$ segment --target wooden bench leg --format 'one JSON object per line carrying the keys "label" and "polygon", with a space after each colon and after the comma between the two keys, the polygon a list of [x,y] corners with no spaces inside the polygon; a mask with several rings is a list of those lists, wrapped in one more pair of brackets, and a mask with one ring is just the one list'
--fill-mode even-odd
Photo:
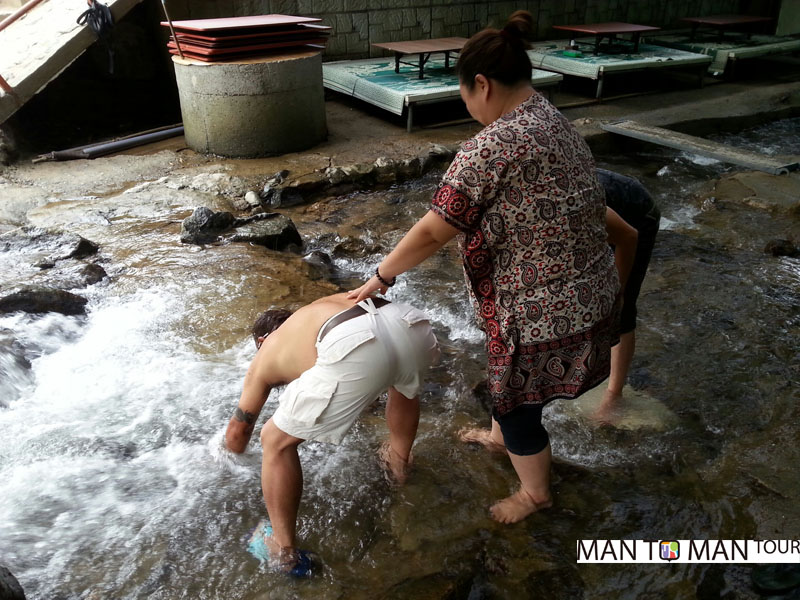
{"label": "wooden bench leg", "polygon": [[413,124],[413,103],[409,103],[407,111],[407,132],[410,133],[412,132]]}

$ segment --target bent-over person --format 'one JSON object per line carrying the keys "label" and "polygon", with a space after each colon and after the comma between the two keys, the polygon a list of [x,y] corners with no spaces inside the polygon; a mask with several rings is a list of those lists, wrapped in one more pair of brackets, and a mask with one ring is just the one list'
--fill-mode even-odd
{"label": "bent-over person", "polygon": [[426,315],[413,307],[379,298],[369,298],[356,304],[343,293],[320,299],[291,313],[285,310],[267,311],[256,322],[253,333],[258,351],[247,372],[239,402],[225,434],[226,447],[239,454],[246,449],[259,414],[272,388],[286,384],[278,408],[262,428],[262,488],[270,524],[257,528],[249,548],[254,555],[293,575],[308,575],[312,566],[309,554],[296,548],[296,522],[303,484],[297,447],[307,439],[338,444],[363,410],[388,389],[386,414],[389,436],[380,453],[388,474],[400,484],[406,479],[419,418],[419,392],[425,370],[437,358],[438,346]]}

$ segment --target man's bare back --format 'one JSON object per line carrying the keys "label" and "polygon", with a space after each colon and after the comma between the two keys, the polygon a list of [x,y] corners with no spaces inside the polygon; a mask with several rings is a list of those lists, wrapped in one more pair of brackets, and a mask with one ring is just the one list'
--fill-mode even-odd
{"label": "man's bare back", "polygon": [[297,310],[277,329],[265,338],[253,364],[267,377],[270,386],[285,384],[297,378],[305,371],[313,366],[317,358],[316,339],[322,325],[332,316],[355,305],[354,301],[346,298],[346,293],[322,298]]}

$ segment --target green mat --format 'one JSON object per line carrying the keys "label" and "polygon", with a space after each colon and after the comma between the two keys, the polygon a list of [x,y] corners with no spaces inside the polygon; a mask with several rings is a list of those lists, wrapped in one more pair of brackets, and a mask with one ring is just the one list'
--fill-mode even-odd
{"label": "green mat", "polygon": [[[415,103],[439,101],[459,97],[459,83],[454,68],[445,69],[443,60],[429,60],[426,64],[422,81],[418,77],[418,68],[402,64],[399,73],[395,73],[394,58],[377,58],[323,63],[323,83],[325,87],[363,100],[398,115],[402,114],[405,107]],[[562,79],[561,75],[534,69],[532,83],[536,89],[558,84]]]}
{"label": "green mat", "polygon": [[753,35],[749,38],[744,34],[731,34],[727,32],[721,41],[717,33],[698,32],[695,40],[690,41],[689,32],[674,32],[676,33],[655,35],[647,38],[650,43],[695,53],[705,54],[713,58],[709,66],[709,71],[716,74],[724,72],[729,60],[733,60],[794,52],[800,49],[800,37],[782,37],[766,35]]}
{"label": "green mat", "polygon": [[698,65],[710,63],[712,58],[704,54],[700,54],[677,49],[639,43],[638,52],[633,53],[633,44],[627,41],[614,40],[614,53],[603,52],[603,44],[598,55],[592,55],[594,39],[578,39],[583,55],[579,57],[569,56],[564,51],[565,40],[535,43],[528,53],[534,67],[539,67],[567,75],[593,79],[598,79],[604,73]]}

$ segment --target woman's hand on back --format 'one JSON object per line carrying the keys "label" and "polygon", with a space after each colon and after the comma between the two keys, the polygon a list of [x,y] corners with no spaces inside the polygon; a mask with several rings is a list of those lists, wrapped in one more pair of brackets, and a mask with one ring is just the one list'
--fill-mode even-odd
{"label": "woman's hand on back", "polygon": [[354,299],[357,303],[373,295],[376,291],[383,295],[387,292],[388,288],[378,280],[377,276],[374,276],[360,287],[348,293],[347,298],[350,299]]}

